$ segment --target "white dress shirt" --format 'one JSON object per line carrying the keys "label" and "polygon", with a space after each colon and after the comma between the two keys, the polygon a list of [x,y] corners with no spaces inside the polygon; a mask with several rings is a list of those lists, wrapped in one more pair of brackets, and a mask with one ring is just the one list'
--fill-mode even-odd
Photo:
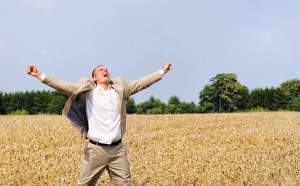
{"label": "white dress shirt", "polygon": [[120,125],[121,121],[121,117],[120,113],[118,109],[118,103],[119,101],[118,92],[110,86],[110,90],[104,90],[101,86],[97,86],[96,88],[91,90],[87,93],[86,100],[86,112],[88,120],[89,126],[87,137],[93,141],[102,143],[106,144],[110,144],[121,139],[121,127]]}

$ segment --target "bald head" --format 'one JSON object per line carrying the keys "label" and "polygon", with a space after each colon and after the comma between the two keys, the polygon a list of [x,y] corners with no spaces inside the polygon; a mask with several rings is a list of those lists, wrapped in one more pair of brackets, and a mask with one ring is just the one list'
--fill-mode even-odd
{"label": "bald head", "polygon": [[97,66],[93,71],[92,73],[93,81],[96,83],[94,84],[101,85],[105,85],[105,86],[109,84],[110,80],[110,74],[107,68],[103,65],[101,65]]}
{"label": "bald head", "polygon": [[96,69],[104,65],[98,65],[97,68],[96,66],[92,72],[92,78],[94,78],[95,73]]}

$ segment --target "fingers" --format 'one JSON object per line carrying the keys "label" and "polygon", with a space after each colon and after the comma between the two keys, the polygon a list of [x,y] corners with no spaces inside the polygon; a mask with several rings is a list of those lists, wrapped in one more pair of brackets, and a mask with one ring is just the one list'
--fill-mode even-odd
{"label": "fingers", "polygon": [[166,74],[171,68],[172,64],[170,62],[166,62],[163,66],[163,69]]}
{"label": "fingers", "polygon": [[26,72],[28,73],[26,74],[33,75],[35,74],[33,73],[37,73],[37,68],[35,66],[31,65],[30,64],[27,68]]}
{"label": "fingers", "polygon": [[31,73],[33,70],[34,66],[31,65],[27,67],[27,74],[31,74]]}
{"label": "fingers", "polygon": [[33,66],[28,66],[26,71],[28,75],[29,74],[30,74],[32,70],[31,71],[32,67]]}
{"label": "fingers", "polygon": [[167,65],[167,69],[170,70],[172,65],[173,64],[169,63]]}

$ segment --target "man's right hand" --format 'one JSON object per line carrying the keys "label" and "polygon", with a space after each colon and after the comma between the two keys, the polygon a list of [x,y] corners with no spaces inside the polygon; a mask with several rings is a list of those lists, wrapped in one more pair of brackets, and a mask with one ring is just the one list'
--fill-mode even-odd
{"label": "man's right hand", "polygon": [[38,70],[35,66],[31,65],[30,64],[27,68],[27,74],[28,74],[35,77],[39,78],[40,77],[42,73],[38,71]]}

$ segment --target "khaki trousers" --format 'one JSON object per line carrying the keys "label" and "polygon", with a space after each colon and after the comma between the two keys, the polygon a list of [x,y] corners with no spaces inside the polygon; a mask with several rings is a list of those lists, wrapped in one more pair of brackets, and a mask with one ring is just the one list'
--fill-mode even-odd
{"label": "khaki trousers", "polygon": [[131,177],[130,168],[127,156],[127,150],[126,146],[122,143],[118,144],[117,146],[109,147],[95,145],[88,142],[85,146],[84,151],[84,158],[83,162],[77,182],[77,186],[94,186],[97,182],[104,170],[106,169],[112,181],[113,185],[120,185],[124,186],[131,185]]}

